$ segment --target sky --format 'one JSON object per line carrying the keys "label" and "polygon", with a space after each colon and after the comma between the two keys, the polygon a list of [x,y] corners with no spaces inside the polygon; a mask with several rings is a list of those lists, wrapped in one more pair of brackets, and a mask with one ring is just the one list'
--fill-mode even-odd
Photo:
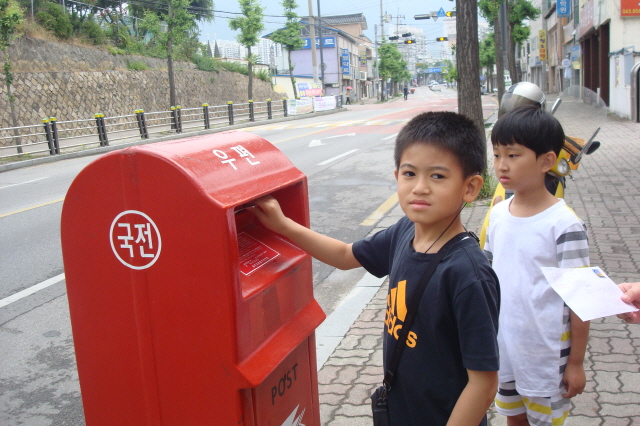
{"label": "sky", "polygon": [[[414,16],[420,14],[427,14],[442,8],[446,11],[453,10],[455,6],[455,1],[443,0],[382,0],[383,13],[392,16],[391,23],[384,23],[385,29],[390,25],[403,24],[422,29],[427,39],[446,36],[441,20],[435,22],[431,19],[425,20],[414,20]],[[317,9],[318,1],[320,1],[320,11],[322,16],[344,15],[358,13],[363,13],[366,17],[368,28],[363,33],[374,41],[374,24],[380,26],[381,6],[380,0],[353,0],[347,1],[341,0],[311,0],[314,16],[318,15]],[[214,0],[215,20],[209,23],[200,24],[200,42],[219,40],[236,40],[237,31],[232,31],[229,27],[229,19],[238,15],[222,12],[239,12],[238,0],[228,0],[224,2],[218,0]],[[264,14],[269,16],[264,17],[265,29],[263,36],[283,26],[285,21],[281,0],[259,0],[262,7],[266,7]],[[297,0],[298,6],[296,13],[300,16],[309,16],[308,0]],[[378,27],[378,36],[380,31]]]}

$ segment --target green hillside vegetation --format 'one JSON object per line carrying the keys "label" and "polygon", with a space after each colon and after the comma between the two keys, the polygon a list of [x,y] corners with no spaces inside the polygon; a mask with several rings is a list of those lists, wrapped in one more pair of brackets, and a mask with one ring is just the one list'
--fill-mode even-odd
{"label": "green hillside vegetation", "polygon": [[[167,0],[163,3],[135,2],[131,3],[103,0],[85,0],[87,3],[66,1],[66,7],[56,2],[39,0],[17,0],[25,18],[18,28],[17,35],[26,35],[36,38],[78,45],[87,45],[107,50],[113,55],[138,55],[166,59],[168,55],[167,44],[162,42],[160,35],[146,23],[166,17],[166,7],[176,0]],[[192,0],[186,10],[190,13],[192,21],[186,25],[187,29],[177,43],[173,41],[172,52],[173,60],[193,62],[198,70],[214,72],[226,70],[247,75],[249,70],[246,65],[225,61],[220,58],[214,58],[206,45],[198,41],[199,34],[196,21],[210,18],[205,10],[211,10],[213,6],[211,0]],[[131,60],[127,69],[141,71],[147,69],[144,64]],[[268,71],[262,70],[253,74],[264,81],[271,82]],[[147,9],[144,4],[154,4],[155,9]]]}

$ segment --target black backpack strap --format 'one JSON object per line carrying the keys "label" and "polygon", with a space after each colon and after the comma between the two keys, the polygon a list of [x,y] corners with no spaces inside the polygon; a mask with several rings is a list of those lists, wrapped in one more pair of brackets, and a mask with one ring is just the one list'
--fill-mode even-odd
{"label": "black backpack strap", "polygon": [[420,281],[410,301],[402,328],[393,352],[391,360],[384,374],[383,384],[388,391],[390,389],[403,351],[406,344],[407,337],[414,321],[420,301],[429,281],[440,263],[447,253],[452,245],[465,238],[470,237],[469,233],[465,232],[457,235],[451,239],[439,250],[434,258],[428,265],[420,280]]}

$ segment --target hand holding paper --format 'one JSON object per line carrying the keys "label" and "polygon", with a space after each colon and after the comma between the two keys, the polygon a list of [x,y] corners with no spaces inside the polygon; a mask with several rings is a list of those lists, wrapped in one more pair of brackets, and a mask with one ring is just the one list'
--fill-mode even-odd
{"label": "hand holding paper", "polygon": [[[640,282],[633,283],[623,283],[618,285],[618,288],[623,291],[624,294],[621,297],[622,301],[631,303],[638,308],[640,308]],[[621,319],[622,319],[628,323],[635,324],[640,324],[640,311],[637,312],[625,313],[617,315]]]}
{"label": "hand holding paper", "polygon": [[598,267],[572,268],[563,268],[541,267],[542,271],[550,285],[561,297],[573,312],[583,321],[587,321],[602,317],[639,311],[633,304],[623,302],[620,298],[623,293],[610,278]]}

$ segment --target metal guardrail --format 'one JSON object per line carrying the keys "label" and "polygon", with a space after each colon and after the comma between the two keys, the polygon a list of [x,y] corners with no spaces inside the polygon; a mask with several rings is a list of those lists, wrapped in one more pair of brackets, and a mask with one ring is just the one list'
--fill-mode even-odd
{"label": "metal guardrail", "polygon": [[179,106],[171,107],[170,111],[146,112],[141,109],[130,115],[106,117],[102,114],[95,114],[93,119],[85,119],[69,121],[59,121],[54,117],[43,119],[42,125],[33,125],[17,127],[0,128],[0,160],[16,158],[23,156],[57,155],[63,152],[127,142],[134,139],[144,139],[174,133],[184,133],[223,127],[249,122],[270,120],[276,117],[288,117],[286,99],[274,102],[269,99],[264,102],[255,102],[251,100],[246,103],[211,106],[203,104],[201,108],[187,108],[183,109]]}

